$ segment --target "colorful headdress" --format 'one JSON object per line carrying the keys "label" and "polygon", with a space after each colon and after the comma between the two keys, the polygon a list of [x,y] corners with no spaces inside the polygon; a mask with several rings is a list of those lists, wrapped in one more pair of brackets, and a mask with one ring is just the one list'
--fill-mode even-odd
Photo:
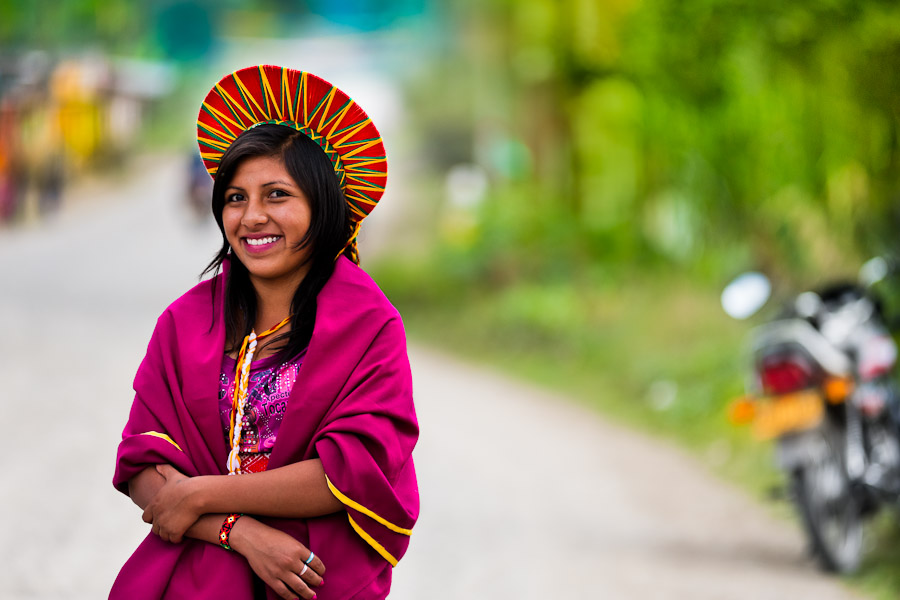
{"label": "colorful headdress", "polygon": [[346,94],[335,86],[312,74],[278,66],[261,65],[238,70],[222,78],[210,91],[202,104],[197,121],[197,137],[201,156],[210,175],[214,178],[222,155],[241,133],[259,124],[280,124],[302,132],[319,145],[331,161],[350,209],[355,228],[349,243],[356,259],[356,237],[361,222],[373,209],[383,194],[387,176],[387,160],[380,134],[366,113]]}

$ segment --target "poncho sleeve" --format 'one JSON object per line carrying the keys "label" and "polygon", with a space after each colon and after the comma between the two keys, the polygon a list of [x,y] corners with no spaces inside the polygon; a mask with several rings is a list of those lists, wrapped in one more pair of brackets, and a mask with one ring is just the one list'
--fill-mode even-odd
{"label": "poncho sleeve", "polygon": [[179,406],[180,392],[170,387],[170,382],[177,381],[176,369],[170,354],[162,351],[167,335],[169,314],[162,315],[158,321],[144,358],[137,372],[134,382],[135,398],[119,445],[113,484],[120,491],[128,495],[128,482],[148,466],[167,463],[189,476],[197,474],[186,447],[186,440],[183,425],[179,417]]}
{"label": "poncho sleeve", "polygon": [[344,385],[340,398],[326,416],[315,442],[316,452],[322,461],[330,490],[344,504],[350,524],[356,533],[394,567],[405,552],[419,509],[419,499],[412,454],[418,435],[418,426],[413,405],[412,384],[404,331],[400,318],[396,316],[386,321],[374,337]]}
{"label": "poncho sleeve", "polygon": [[[216,396],[224,338],[224,326],[213,322],[211,279],[199,284],[167,308],[158,320],[143,360],[134,379],[135,398],[119,445],[113,484],[124,493],[128,493],[128,482],[145,468],[166,462],[189,476],[222,473],[226,455],[224,434],[217,412]],[[194,600],[232,599],[247,600],[254,598],[252,572],[246,560],[240,555],[203,541],[187,539],[178,544],[168,543],[148,530],[147,536],[119,572],[109,596],[111,600],[150,600],[190,598]]]}

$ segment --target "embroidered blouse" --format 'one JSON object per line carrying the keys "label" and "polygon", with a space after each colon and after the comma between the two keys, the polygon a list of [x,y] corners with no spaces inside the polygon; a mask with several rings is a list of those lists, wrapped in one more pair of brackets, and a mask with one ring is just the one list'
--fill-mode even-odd
{"label": "embroidered blouse", "polygon": [[[266,454],[270,453],[275,443],[290,394],[305,355],[305,350],[295,357],[286,361],[278,354],[255,361],[251,364],[248,386],[248,404],[245,410],[242,425],[242,439],[240,452]],[[218,399],[219,412],[225,438],[228,443],[232,404],[235,382],[236,359],[225,355],[222,362]]]}

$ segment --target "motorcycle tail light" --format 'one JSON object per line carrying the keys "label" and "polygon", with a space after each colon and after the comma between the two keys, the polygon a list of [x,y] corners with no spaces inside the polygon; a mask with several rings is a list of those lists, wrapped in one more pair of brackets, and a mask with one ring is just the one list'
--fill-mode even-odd
{"label": "motorcycle tail light", "polygon": [[776,395],[786,394],[813,386],[814,373],[808,364],[786,357],[774,357],[763,362],[760,371],[760,376],[763,389],[767,394]]}

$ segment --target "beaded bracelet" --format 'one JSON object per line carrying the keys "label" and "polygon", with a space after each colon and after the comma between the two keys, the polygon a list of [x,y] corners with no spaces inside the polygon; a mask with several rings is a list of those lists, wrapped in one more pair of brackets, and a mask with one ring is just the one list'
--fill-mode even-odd
{"label": "beaded bracelet", "polygon": [[229,536],[233,527],[239,518],[243,516],[243,514],[233,513],[226,517],[221,527],[219,534],[219,543],[225,550],[233,551],[229,544]]}

